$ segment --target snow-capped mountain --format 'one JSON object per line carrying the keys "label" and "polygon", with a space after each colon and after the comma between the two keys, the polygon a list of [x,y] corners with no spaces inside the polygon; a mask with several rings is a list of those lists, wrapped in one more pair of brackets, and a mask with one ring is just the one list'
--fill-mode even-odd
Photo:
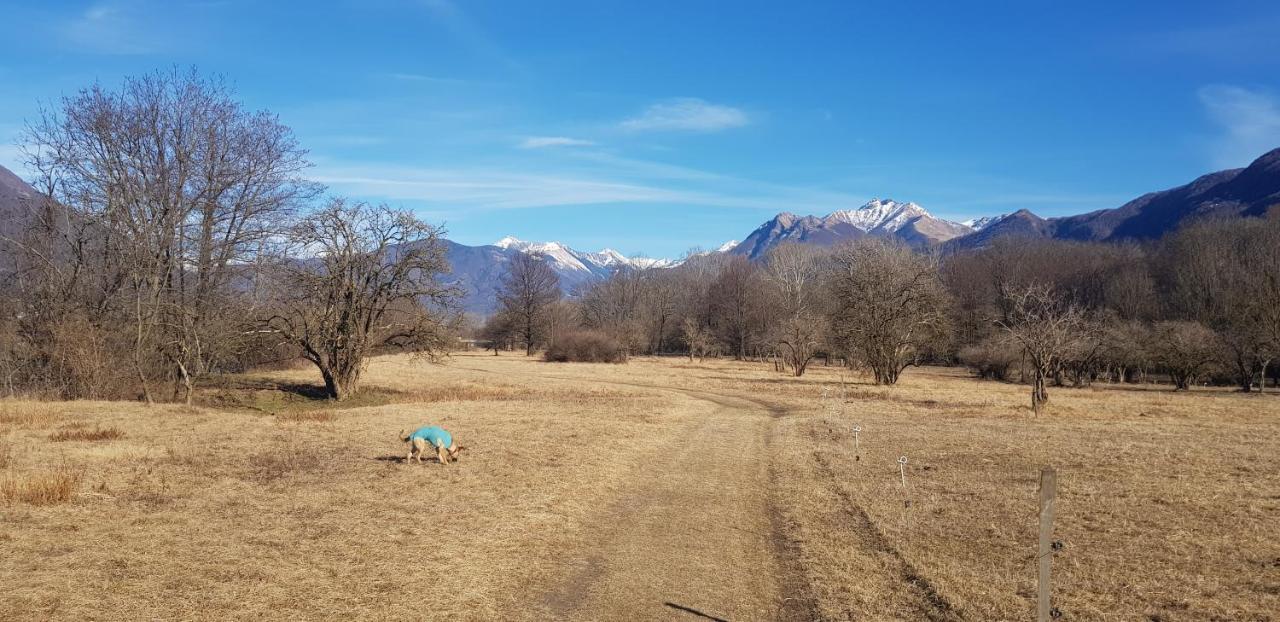
{"label": "snow-capped mountain", "polygon": [[561,287],[565,294],[571,296],[589,284],[606,278],[620,269],[642,269],[673,267],[681,263],[675,260],[640,257],[628,257],[615,250],[606,248],[598,252],[581,252],[558,242],[532,242],[508,236],[490,245],[468,246],[446,240],[446,256],[450,264],[453,282],[463,290],[461,305],[464,310],[487,315],[496,309],[495,294],[511,260],[521,253],[532,253],[544,258],[560,278]]}
{"label": "snow-capped mountain", "polygon": [[732,250],[739,244],[739,240],[729,240],[717,248],[715,252],[725,253]]}
{"label": "snow-capped mountain", "polygon": [[785,242],[794,242],[829,246],[845,241],[867,236],[888,236],[898,238],[913,246],[925,247],[970,233],[972,229],[964,225],[934,217],[918,204],[877,198],[854,210],[839,210],[823,217],[811,216],[799,216],[786,212],[765,223],[729,252],[755,258],[763,257],[772,247]]}
{"label": "snow-capped mountain", "polygon": [[832,213],[823,218],[823,223],[847,223],[867,233],[878,231],[895,232],[908,224],[915,219],[931,215],[915,202],[900,203],[891,199],[882,200],[874,197],[872,200],[855,210],[840,210]]}
{"label": "snow-capped mountain", "polygon": [[984,229],[988,226],[1006,217],[1009,214],[1002,214],[994,216],[987,216],[974,219],[970,219],[962,222],[962,224],[975,231],[980,231]]}
{"label": "snow-capped mountain", "polygon": [[507,236],[494,243],[496,247],[541,255],[551,260],[558,271],[587,272],[606,275],[620,268],[643,269],[672,266],[678,263],[672,260],[643,257],[627,257],[617,251],[607,248],[597,252],[580,252],[555,241],[546,243],[524,241],[512,236]]}

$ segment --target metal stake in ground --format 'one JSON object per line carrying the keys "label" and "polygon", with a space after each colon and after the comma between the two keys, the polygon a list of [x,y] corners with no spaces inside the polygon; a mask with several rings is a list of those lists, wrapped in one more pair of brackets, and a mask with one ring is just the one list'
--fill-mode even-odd
{"label": "metal stake in ground", "polygon": [[1037,618],[1038,622],[1048,622],[1055,617],[1050,601],[1050,583],[1051,563],[1054,546],[1052,535],[1052,525],[1055,507],[1056,487],[1056,471],[1051,467],[1045,467],[1040,471],[1039,488],[1039,518],[1038,575],[1038,597]]}
{"label": "metal stake in ground", "polygon": [[861,431],[860,425],[855,425],[853,428],[854,439],[855,443],[855,461],[860,461],[859,440],[859,435]]}
{"label": "metal stake in ground", "polygon": [[905,467],[908,462],[907,456],[901,456],[898,460],[900,467],[901,484],[901,488],[905,489]]}

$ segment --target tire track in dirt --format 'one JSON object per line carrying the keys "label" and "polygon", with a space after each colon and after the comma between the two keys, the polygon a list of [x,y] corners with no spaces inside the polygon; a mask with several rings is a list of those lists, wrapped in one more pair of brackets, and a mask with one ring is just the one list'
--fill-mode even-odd
{"label": "tire track in dirt", "polygon": [[[784,407],[746,396],[634,382],[590,378],[593,383],[636,388],[679,395],[712,406],[656,454],[672,458],[636,474],[631,490],[609,502],[585,530],[596,542],[589,550],[573,552],[576,562],[571,573],[542,587],[540,603],[555,619],[638,619],[813,620],[819,617],[799,563],[799,547],[788,531],[775,491],[780,474],[772,444],[777,419],[788,414]],[[583,382],[583,378],[516,373],[531,378]],[[461,368],[484,373],[497,373],[492,370]]]}
{"label": "tire track in dirt", "polygon": [[[921,573],[884,534],[871,517],[838,483],[838,477],[830,462],[823,453],[814,450],[813,457],[819,472],[831,493],[841,501],[841,511],[851,519],[858,544],[861,548],[886,560],[894,567],[894,571],[912,598],[919,618],[933,622],[965,622],[962,612],[943,596],[934,584]],[[810,429],[810,435],[815,444],[819,441],[817,431]]]}

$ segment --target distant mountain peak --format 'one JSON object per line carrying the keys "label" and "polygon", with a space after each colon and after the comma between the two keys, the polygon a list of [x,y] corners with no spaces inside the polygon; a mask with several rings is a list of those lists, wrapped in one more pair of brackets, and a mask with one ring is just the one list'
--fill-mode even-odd
{"label": "distant mountain peak", "polygon": [[739,240],[729,240],[716,249],[716,252],[724,253],[728,252],[732,250],[739,244]]}
{"label": "distant mountain peak", "polygon": [[825,224],[847,223],[865,232],[880,231],[893,233],[914,219],[924,216],[932,217],[924,208],[913,202],[900,202],[890,199],[875,198],[855,210],[839,210],[828,215],[822,219]]}
{"label": "distant mountain peak", "polygon": [[558,241],[540,242],[532,242],[508,235],[491,245],[503,249],[537,254],[550,259],[559,272],[578,272],[589,273],[601,276],[619,268],[628,268],[643,269],[677,265],[675,261],[668,259],[657,259],[645,257],[628,257],[620,252],[610,248],[605,248],[597,252],[588,252],[578,251]]}
{"label": "distant mountain peak", "polygon": [[986,216],[974,219],[970,219],[962,222],[962,224],[976,231],[980,231],[1008,216],[1008,214],[1002,214],[994,216]]}

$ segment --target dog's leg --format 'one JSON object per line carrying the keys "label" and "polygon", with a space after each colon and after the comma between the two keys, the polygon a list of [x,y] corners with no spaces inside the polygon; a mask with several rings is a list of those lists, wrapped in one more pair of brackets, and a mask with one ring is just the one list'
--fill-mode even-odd
{"label": "dog's leg", "polygon": [[443,446],[436,446],[438,460],[443,464],[448,464],[449,462],[446,450]]}

